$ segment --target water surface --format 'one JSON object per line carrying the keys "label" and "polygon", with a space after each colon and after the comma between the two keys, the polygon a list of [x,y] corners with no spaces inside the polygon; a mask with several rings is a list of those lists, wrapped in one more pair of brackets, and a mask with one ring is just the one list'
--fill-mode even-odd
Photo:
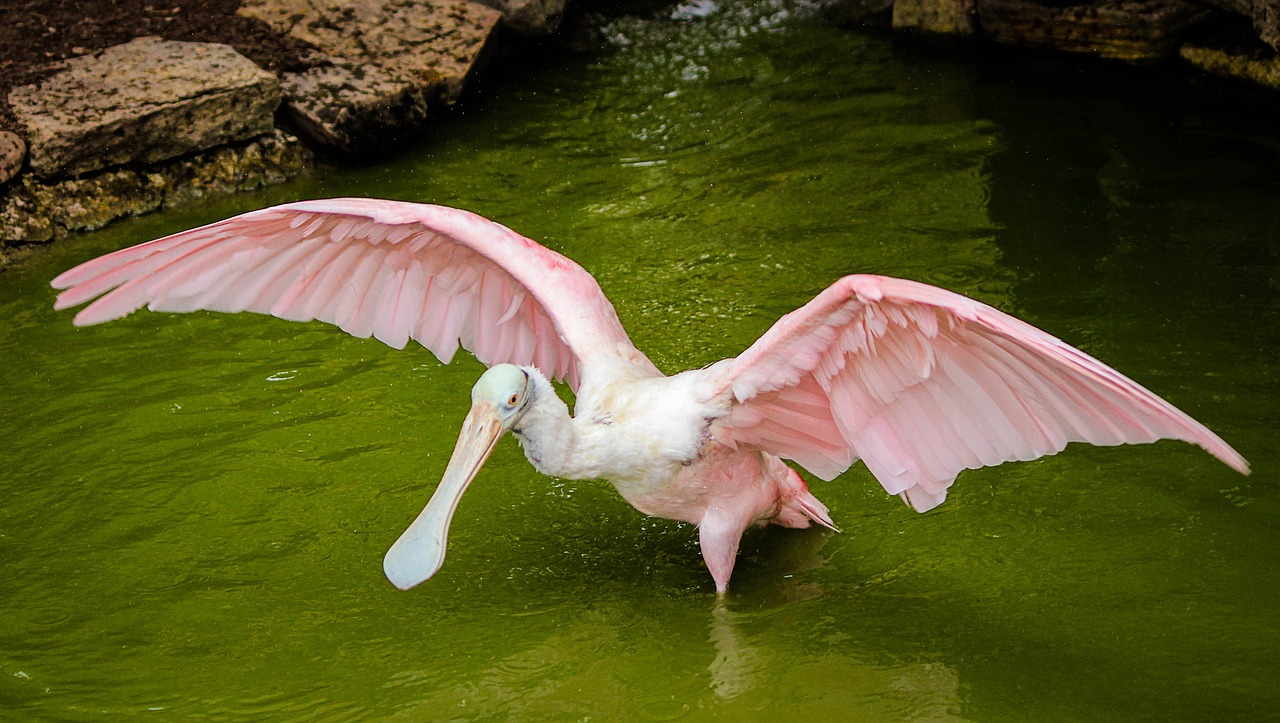
{"label": "water surface", "polygon": [[[690,3],[669,14],[604,20],[601,52],[558,56],[536,70],[507,69],[403,158],[116,225],[0,275],[0,440],[0,718],[78,720],[136,717],[315,720],[761,719],[800,710],[814,720],[1012,720],[1259,719],[1276,711],[1280,624],[1276,468],[1280,142],[1219,101],[1186,101],[1139,80],[1031,70],[895,47],[888,39],[830,27],[793,5]],[[1192,446],[1170,442],[1118,449],[1077,447],[1045,460],[964,473],[944,507],[920,516],[886,495],[860,465],[832,483],[813,483],[843,531],[749,531],[726,603],[718,606],[690,526],[642,517],[603,483],[549,480],[532,473],[513,441],[502,444],[457,513],[448,562],[434,580],[404,594],[382,579],[380,556],[425,502],[444,465],[480,366],[467,357],[446,368],[418,346],[400,352],[326,328],[253,316],[140,314],[99,328],[73,329],[69,312],[53,313],[48,278],[96,254],[275,202],[341,194],[446,203],[478,211],[575,258],[599,278],[638,345],[670,372],[738,353],[777,319],[847,272],[887,273],[944,285],[1020,315],[1113,364],[1215,429],[1254,463],[1255,475],[1243,478]]]}

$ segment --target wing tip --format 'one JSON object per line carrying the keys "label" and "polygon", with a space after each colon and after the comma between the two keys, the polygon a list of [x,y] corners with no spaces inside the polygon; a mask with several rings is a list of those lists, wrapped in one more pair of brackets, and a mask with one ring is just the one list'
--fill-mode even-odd
{"label": "wing tip", "polygon": [[1219,439],[1219,445],[1209,446],[1201,445],[1207,451],[1216,458],[1240,474],[1247,476],[1251,475],[1252,470],[1249,462],[1233,448],[1228,445]]}

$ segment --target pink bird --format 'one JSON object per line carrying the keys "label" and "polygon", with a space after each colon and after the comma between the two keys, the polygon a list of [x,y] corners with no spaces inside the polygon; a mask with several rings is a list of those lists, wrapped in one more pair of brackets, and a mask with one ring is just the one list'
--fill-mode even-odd
{"label": "pink bird", "polygon": [[[1122,374],[1054,337],[987,305],[926,284],[870,274],[846,276],[779,321],[739,356],[667,377],[633,345],[596,280],[575,262],[476,214],[446,207],[370,199],[335,199],[293,203],[256,211],[89,260],[53,279],[59,310],[100,297],[74,317],[81,327],[122,317],[145,305],[155,311],[251,311],[297,321],[323,320],[361,338],[375,337],[398,350],[414,338],[447,364],[461,345],[490,367],[478,380],[455,450],[429,503],[385,555],[384,570],[393,585],[406,590],[432,577],[444,562],[448,528],[462,496],[504,432],[514,433],[531,464],[542,474],[568,479],[606,479],[641,513],[697,524],[702,554],[720,595],[726,592],[742,534],[752,525],[835,528],[827,510],[784,458],[829,481],[861,459],[886,490],[922,513],[942,503],[959,471],[1056,453],[1073,440],[1108,446],[1170,438],[1197,444],[1242,474],[1249,464],[1212,431]],[[549,381],[562,379],[577,394],[573,414]]]}

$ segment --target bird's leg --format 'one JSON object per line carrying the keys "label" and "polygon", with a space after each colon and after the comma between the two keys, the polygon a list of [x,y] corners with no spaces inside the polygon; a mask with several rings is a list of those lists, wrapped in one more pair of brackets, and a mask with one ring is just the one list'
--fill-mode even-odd
{"label": "bird's leg", "polygon": [[713,507],[705,515],[699,525],[700,547],[706,564],[716,584],[717,595],[722,596],[727,592],[727,586],[733,570],[741,538],[747,524],[739,522],[733,515],[723,508]]}

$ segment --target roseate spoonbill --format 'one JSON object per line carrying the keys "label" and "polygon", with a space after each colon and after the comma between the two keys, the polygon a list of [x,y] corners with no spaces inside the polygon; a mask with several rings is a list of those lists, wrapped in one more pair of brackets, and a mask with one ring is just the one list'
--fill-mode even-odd
{"label": "roseate spoonbill", "polygon": [[[464,492],[504,432],[514,432],[531,464],[541,473],[571,479],[606,479],[641,513],[697,524],[702,553],[720,595],[727,590],[741,536],[752,524],[802,528],[814,523],[835,529],[827,509],[782,459],[791,459],[821,479],[832,480],[860,458],[885,488],[922,513],[941,503],[960,470],[1055,454],[1073,440],[1109,446],[1170,438],[1195,443],[1242,474],[1249,464],[1217,435],[1139,384],[1064,342],[987,305],[923,283],[872,275],[846,276],[779,321],[740,356],[667,377],[631,343],[613,307],[593,277],[575,262],[476,214],[446,207],[370,199],[301,201],[267,208],[121,250],[79,265],[55,278],[58,310],[101,296],[74,317],[78,326],[120,318],[145,305],[154,311],[253,311],[291,320],[329,322],[360,338],[376,337],[398,350],[414,338],[447,364],[461,345],[491,367],[479,378],[451,460],[429,503],[385,555],[384,571],[392,583],[405,590],[430,578],[443,564],[449,523]],[[564,380],[577,396],[573,415],[548,380]]]}

